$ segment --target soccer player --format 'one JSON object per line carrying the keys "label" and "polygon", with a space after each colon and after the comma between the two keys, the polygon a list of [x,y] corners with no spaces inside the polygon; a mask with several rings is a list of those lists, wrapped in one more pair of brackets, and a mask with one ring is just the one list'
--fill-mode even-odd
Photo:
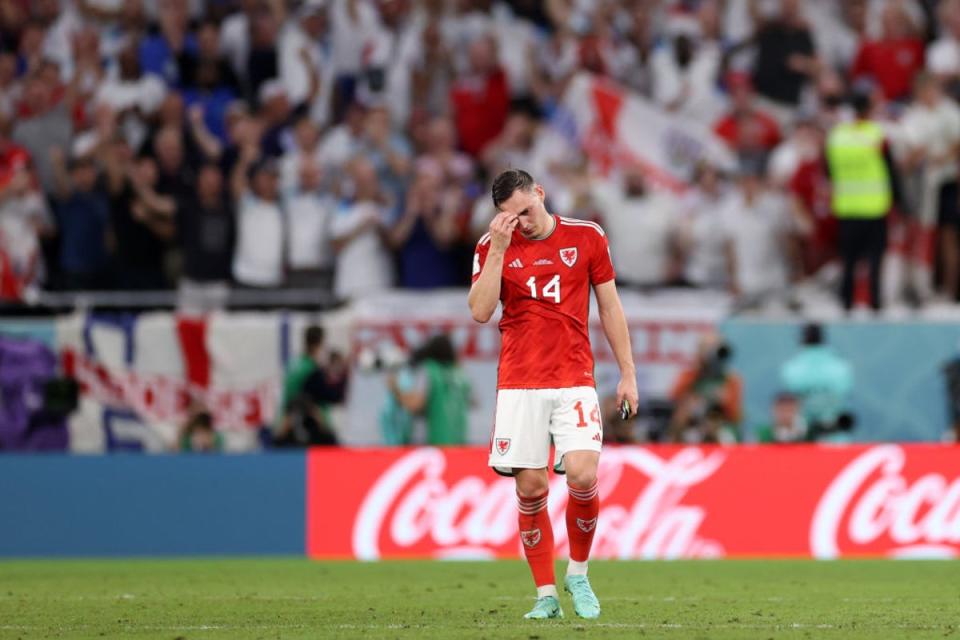
{"label": "soccer player", "polygon": [[498,374],[498,389],[489,465],[499,473],[515,477],[519,508],[520,539],[537,588],[537,602],[526,618],[562,618],[555,581],[553,560],[554,538],[547,508],[550,441],[555,445],[554,471],[566,474],[569,496],[566,517],[570,554],[564,588],[571,594],[576,614],[585,618],[598,618],[601,608],[587,578],[587,563],[599,513],[597,471],[602,442],[602,429],[588,329],[589,291],[592,284],[604,330],[622,373],[617,389],[618,406],[627,401],[630,415],[635,414],[638,400],[636,377],[627,325],[614,280],[615,276],[604,231],[599,225],[549,214],[544,206],[544,189],[525,171],[513,168],[498,175],[492,186],[493,202],[498,212],[476,247],[469,304],[473,318],[482,323],[490,320],[500,300],[503,306],[501,324],[502,343]]}

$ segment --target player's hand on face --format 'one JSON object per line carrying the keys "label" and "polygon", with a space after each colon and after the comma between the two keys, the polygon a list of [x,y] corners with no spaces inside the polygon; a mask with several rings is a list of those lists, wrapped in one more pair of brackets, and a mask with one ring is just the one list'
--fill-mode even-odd
{"label": "player's hand on face", "polygon": [[629,418],[634,417],[637,413],[639,397],[635,375],[624,377],[623,376],[617,386],[617,405],[618,409],[623,406],[624,399],[629,403],[630,411]]}
{"label": "player's hand on face", "polygon": [[519,221],[518,216],[505,212],[499,212],[490,223],[491,249],[495,251],[504,252],[510,245],[512,234]]}

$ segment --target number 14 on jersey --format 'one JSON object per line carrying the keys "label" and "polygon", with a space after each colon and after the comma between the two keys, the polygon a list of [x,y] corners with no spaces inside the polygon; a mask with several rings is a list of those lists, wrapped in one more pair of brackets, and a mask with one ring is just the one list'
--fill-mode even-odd
{"label": "number 14 on jersey", "polygon": [[555,303],[559,304],[561,299],[560,282],[560,276],[557,274],[552,276],[540,290],[538,296],[537,281],[536,276],[532,276],[526,281],[526,285],[529,287],[532,299],[552,299]]}

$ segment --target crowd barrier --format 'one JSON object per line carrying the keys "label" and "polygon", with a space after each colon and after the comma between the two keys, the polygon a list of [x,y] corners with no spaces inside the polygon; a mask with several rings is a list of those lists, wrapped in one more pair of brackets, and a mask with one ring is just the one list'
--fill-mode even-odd
{"label": "crowd barrier", "polygon": [[[231,456],[0,456],[0,556],[306,554],[315,559],[472,558],[519,557],[513,480],[495,475],[486,467],[487,449],[472,448],[318,449],[298,453]],[[599,477],[601,509],[593,550],[596,558],[841,557],[960,557],[960,449],[945,445],[883,445],[866,446],[607,447],[602,456]],[[564,515],[567,493],[562,476],[552,476],[548,509],[553,523],[558,556],[567,553]]]}

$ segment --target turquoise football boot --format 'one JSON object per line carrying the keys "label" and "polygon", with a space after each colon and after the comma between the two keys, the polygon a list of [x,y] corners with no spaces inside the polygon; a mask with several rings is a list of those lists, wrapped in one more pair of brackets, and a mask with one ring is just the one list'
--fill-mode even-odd
{"label": "turquoise football boot", "polygon": [[569,575],[564,579],[565,591],[571,594],[575,612],[579,617],[587,619],[595,619],[599,617],[601,611],[599,602],[593,591],[586,575]]}
{"label": "turquoise football boot", "polygon": [[557,598],[553,596],[545,596],[538,599],[532,610],[523,616],[527,619],[540,619],[563,618],[563,612]]}

